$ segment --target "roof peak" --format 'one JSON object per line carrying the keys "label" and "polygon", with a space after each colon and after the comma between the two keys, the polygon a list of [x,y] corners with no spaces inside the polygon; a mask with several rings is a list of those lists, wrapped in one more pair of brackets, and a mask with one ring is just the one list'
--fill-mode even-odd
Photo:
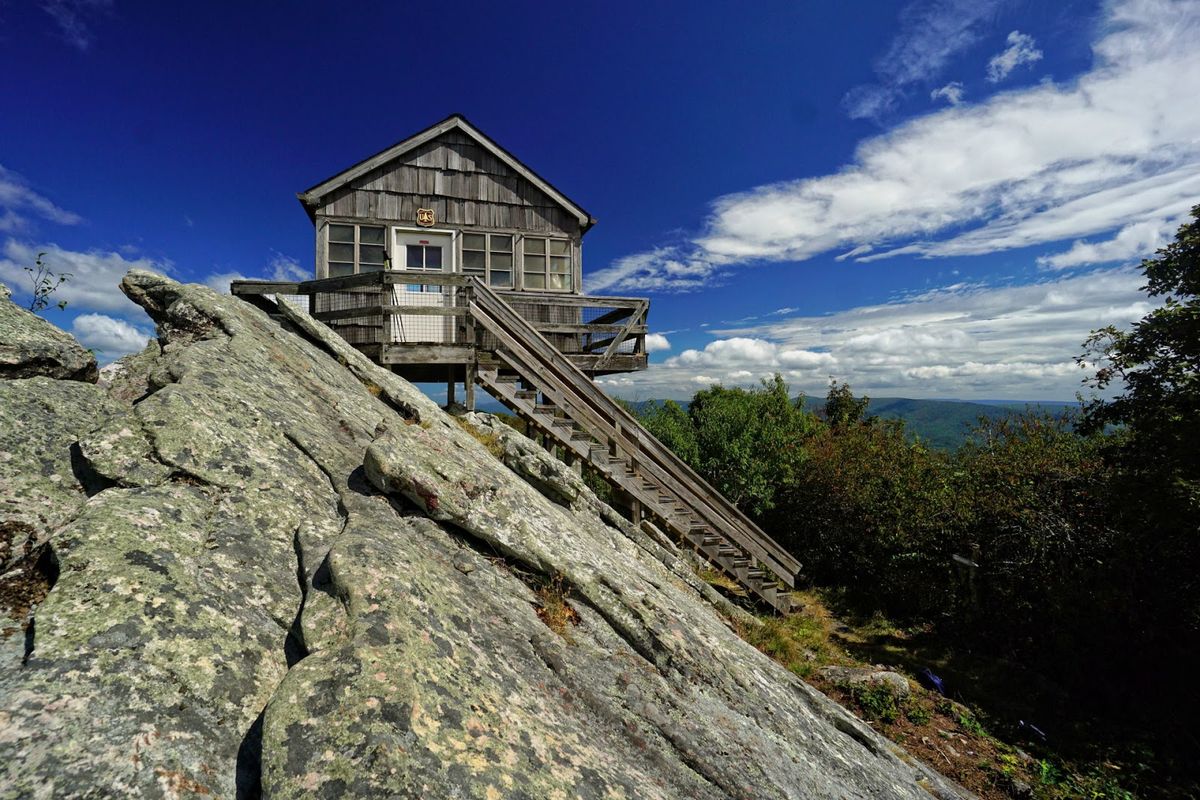
{"label": "roof peak", "polygon": [[298,198],[310,213],[323,197],[370,171],[401,157],[406,153],[444,134],[453,128],[461,129],[494,155],[577,218],[585,231],[596,222],[583,208],[569,199],[546,180],[485,134],[462,114],[455,112],[442,120],[384,149],[298,194]]}

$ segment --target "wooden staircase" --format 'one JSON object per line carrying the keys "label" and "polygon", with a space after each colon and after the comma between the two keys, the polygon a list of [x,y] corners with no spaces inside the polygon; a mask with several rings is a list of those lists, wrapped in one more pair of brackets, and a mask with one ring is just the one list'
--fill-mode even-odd
{"label": "wooden staircase", "polygon": [[761,600],[784,614],[792,608],[790,591],[799,576],[800,563],[651,434],[485,284],[473,278],[470,287],[469,315],[475,325],[500,342],[492,362],[480,362],[475,373],[477,383],[569,453],[585,461],[628,498],[636,520],[642,513],[655,519],[677,540],[687,544]]}

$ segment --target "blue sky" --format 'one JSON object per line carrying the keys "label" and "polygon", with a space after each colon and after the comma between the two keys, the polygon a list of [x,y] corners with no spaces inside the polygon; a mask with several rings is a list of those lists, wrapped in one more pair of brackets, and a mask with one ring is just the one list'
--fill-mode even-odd
{"label": "blue sky", "polygon": [[1083,375],[1072,359],[1091,328],[1134,321],[1149,309],[1132,265],[1169,239],[1200,191],[1200,0],[831,2],[827,3],[358,3],[350,10],[327,3],[173,3],[91,0],[0,1],[0,281],[20,290],[36,253],[76,276],[62,291],[69,310],[46,314],[109,359],[138,346],[152,326],[114,287],[126,268],[140,266],[219,286],[231,277],[309,274],[313,229],[293,194],[453,112],[460,112],[599,218],[584,242],[585,288],[594,293],[650,296],[657,349],[646,373],[604,379],[606,389],[631,398],[684,397],[710,383],[748,384],[779,370],[797,390],[820,394],[831,375],[875,396],[1071,399]]}

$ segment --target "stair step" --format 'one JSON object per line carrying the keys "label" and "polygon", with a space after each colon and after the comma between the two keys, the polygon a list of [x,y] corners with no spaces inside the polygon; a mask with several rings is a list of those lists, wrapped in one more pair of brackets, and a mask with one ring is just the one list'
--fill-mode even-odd
{"label": "stair step", "polygon": [[537,391],[535,390],[519,389],[514,392],[515,397],[521,399],[536,400],[537,396]]}
{"label": "stair step", "polygon": [[753,581],[765,578],[766,574],[762,569],[749,569],[746,575],[747,579]]}
{"label": "stair step", "polygon": [[520,378],[516,375],[497,375],[493,373],[494,377],[490,379],[496,383],[515,384],[519,382]]}
{"label": "stair step", "polygon": [[556,418],[552,420],[551,425],[557,427],[562,427],[569,428],[574,425],[573,421],[567,418],[564,417],[560,418]]}
{"label": "stair step", "polygon": [[722,542],[722,538],[714,535],[704,535],[701,540],[701,545],[707,547],[715,546]]}
{"label": "stair step", "polygon": [[726,545],[718,547],[718,556],[727,557],[734,556],[740,553],[739,549]]}
{"label": "stair step", "polygon": [[534,406],[533,413],[544,414],[553,414],[557,409],[556,405],[539,403]]}
{"label": "stair step", "polygon": [[745,568],[750,567],[752,563],[751,559],[745,558],[735,558],[729,563],[735,568]]}

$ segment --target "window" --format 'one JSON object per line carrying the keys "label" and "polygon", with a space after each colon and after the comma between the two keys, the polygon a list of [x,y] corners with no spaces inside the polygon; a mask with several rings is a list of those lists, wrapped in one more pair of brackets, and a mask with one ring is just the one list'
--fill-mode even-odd
{"label": "window", "polygon": [[375,226],[332,223],[328,225],[327,236],[328,240],[327,259],[329,277],[337,277],[364,272],[384,270],[386,257],[385,242],[385,227]]}
{"label": "window", "polygon": [[571,291],[573,287],[570,248],[571,244],[569,240],[526,237],[524,241],[524,258],[523,267],[525,288],[536,289],[548,289],[556,291]]}
{"label": "window", "polygon": [[[405,271],[420,271],[441,272],[443,249],[441,245],[423,244],[405,244]],[[441,285],[407,285],[407,291],[417,292],[441,293]]]}
{"label": "window", "polygon": [[462,239],[463,273],[478,276],[491,286],[510,289],[513,285],[513,236],[506,234],[486,234],[464,233]]}

